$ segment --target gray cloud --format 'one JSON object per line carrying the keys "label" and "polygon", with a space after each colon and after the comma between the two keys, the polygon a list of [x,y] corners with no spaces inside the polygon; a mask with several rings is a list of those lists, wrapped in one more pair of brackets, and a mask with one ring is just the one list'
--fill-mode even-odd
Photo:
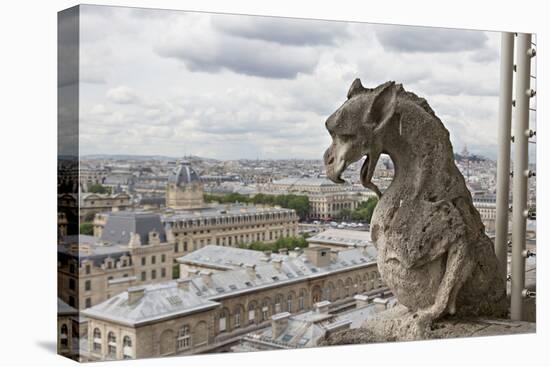
{"label": "gray cloud", "polygon": [[189,70],[216,73],[224,70],[228,70],[245,75],[272,78],[294,79],[298,73],[311,73],[317,64],[319,55],[314,49],[305,47],[285,46],[280,44],[248,39],[243,39],[221,35],[206,35],[198,39],[186,36],[169,38],[154,49],[159,56],[176,59],[183,62]]}
{"label": "gray cloud", "polygon": [[384,48],[391,51],[406,52],[436,53],[443,52],[455,52],[479,49],[485,46],[487,40],[487,36],[484,32],[463,30],[435,28],[392,26],[380,27],[376,32],[377,37]]}
{"label": "gray cloud", "polygon": [[240,16],[227,15],[212,18],[212,24],[215,29],[223,33],[243,38],[254,39],[277,43],[285,45],[303,46],[320,45],[333,45],[339,40],[349,36],[347,24],[342,22],[319,21],[315,20],[300,20],[284,18],[270,17]]}
{"label": "gray cloud", "polygon": [[457,31],[430,29],[437,39],[418,34],[417,28],[390,26],[399,36],[385,34],[386,40],[399,37],[410,45],[401,46],[393,39],[392,48],[380,36],[389,26],[226,15],[199,13],[112,8],[112,12],[82,13],[81,77],[86,76],[88,83],[81,84],[81,148],[83,153],[164,154],[174,156],[189,153],[223,159],[246,158],[285,158],[292,157],[319,158],[331,139],[324,128],[324,121],[345,99],[347,90],[354,78],[360,77],[365,86],[373,87],[387,80],[402,82],[406,88],[426,98],[447,127],[458,151],[465,143],[474,154],[494,152],[498,77],[498,35],[488,32]]}

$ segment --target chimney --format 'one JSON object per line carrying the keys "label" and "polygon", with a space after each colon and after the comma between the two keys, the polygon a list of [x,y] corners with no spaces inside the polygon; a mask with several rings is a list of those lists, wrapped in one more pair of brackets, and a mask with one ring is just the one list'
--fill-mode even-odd
{"label": "chimney", "polygon": [[247,273],[250,277],[251,278],[255,278],[256,274],[256,269],[255,271],[256,265],[252,264],[246,264],[244,265],[247,271]]}
{"label": "chimney", "polygon": [[141,239],[139,234],[132,232],[130,234],[130,239],[128,245],[128,247],[132,248],[137,247],[141,245]]}
{"label": "chimney", "polygon": [[326,247],[317,246],[305,248],[304,252],[307,258],[314,266],[319,267],[326,267],[330,265],[330,249]]}
{"label": "chimney", "polygon": [[331,302],[327,300],[323,301],[321,301],[314,304],[314,309],[317,314],[328,314],[329,312],[329,308],[331,304]]}
{"label": "chimney", "polygon": [[160,236],[158,232],[154,231],[150,231],[148,235],[148,243],[151,245],[156,245],[160,244]]}
{"label": "chimney", "polygon": [[282,248],[278,250],[278,253],[284,255],[288,255],[288,249],[286,248]]}
{"label": "chimney", "polygon": [[212,285],[212,271],[204,270],[202,271],[200,271],[199,276],[200,274],[201,278],[207,287],[211,287]]}
{"label": "chimney", "polygon": [[281,259],[274,259],[273,258],[272,263],[274,267],[277,271],[281,271],[282,270],[282,266],[283,260]]}
{"label": "chimney", "polygon": [[177,282],[177,287],[182,290],[187,291],[189,290],[189,286],[191,282],[191,280],[189,279],[179,279],[175,282]]}
{"label": "chimney", "polygon": [[128,288],[128,304],[132,305],[139,301],[144,295],[145,293],[145,287],[143,286],[134,286],[136,287],[132,287]]}
{"label": "chimney", "polygon": [[285,330],[288,326],[288,322],[291,315],[289,312],[281,312],[283,313],[279,313],[272,316],[272,320],[271,324],[272,328],[272,338],[275,339],[279,337]]}
{"label": "chimney", "polygon": [[333,263],[338,261],[339,252],[340,251],[336,249],[332,249],[331,251],[330,249],[330,262],[332,262]]}
{"label": "chimney", "polygon": [[386,310],[388,305],[388,299],[385,299],[379,298],[378,297],[374,299],[373,302],[375,305],[375,310],[376,312],[380,312]]}
{"label": "chimney", "polygon": [[369,297],[365,295],[360,294],[354,296],[354,300],[356,301],[356,308],[360,308],[364,307],[368,305]]}

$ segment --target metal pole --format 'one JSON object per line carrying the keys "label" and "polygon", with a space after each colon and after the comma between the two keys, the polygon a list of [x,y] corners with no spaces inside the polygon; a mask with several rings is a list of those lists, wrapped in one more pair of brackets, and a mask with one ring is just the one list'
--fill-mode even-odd
{"label": "metal pole", "polygon": [[495,252],[499,263],[502,281],[506,283],[507,273],[508,235],[509,207],[510,173],[511,118],[512,112],[513,61],[514,41],[514,33],[504,32],[501,35],[500,93],[499,102],[498,129],[498,151],[497,164],[496,221]]}
{"label": "metal pole", "polygon": [[526,234],[527,200],[528,158],[529,114],[529,105],[531,94],[530,83],[531,49],[531,34],[519,33],[517,39],[517,46],[516,61],[517,65],[516,80],[516,104],[514,134],[514,144],[513,204],[512,241],[511,308],[511,320],[523,320],[523,292],[525,284],[525,258],[523,252],[525,248]]}

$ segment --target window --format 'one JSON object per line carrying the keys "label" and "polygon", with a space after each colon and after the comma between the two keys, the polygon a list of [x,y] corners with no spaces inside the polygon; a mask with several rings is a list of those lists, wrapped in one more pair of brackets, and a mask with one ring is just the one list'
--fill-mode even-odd
{"label": "window", "polygon": [[146,272],[141,272],[141,281],[146,281]]}
{"label": "window", "polygon": [[141,259],[141,265],[144,266],[146,265],[146,259],[147,258],[143,257]]}
{"label": "window", "polygon": [[64,324],[61,326],[60,335],[60,344],[65,347],[69,346],[68,345],[68,328],[66,324]]}
{"label": "window", "polygon": [[90,274],[91,272],[91,267],[89,264],[85,266],[85,272],[86,274]]}
{"label": "window", "polygon": [[161,270],[161,276],[162,278],[166,277],[166,270],[167,269],[163,268]]}
{"label": "window", "polygon": [[305,292],[303,289],[301,292],[300,290],[299,301],[299,310],[303,310],[305,306]]}
{"label": "window", "polygon": [[161,256],[161,261],[162,263],[166,262],[166,256],[167,255],[163,254]]}
{"label": "window", "polygon": [[75,290],[76,286],[75,280],[72,278],[70,278],[69,281],[69,289],[71,290]]}
{"label": "window", "polygon": [[86,298],[85,302],[85,306],[86,308],[90,308],[92,306],[91,302],[91,298]]}
{"label": "window", "polygon": [[102,348],[101,347],[102,340],[101,337],[101,331],[97,328],[95,328],[93,332],[93,351],[97,353],[100,353]]}
{"label": "window", "polygon": [[156,262],[156,256],[154,255],[152,256],[151,257],[151,264],[155,264]]}
{"label": "window", "polygon": [[69,271],[70,273],[74,273],[75,271],[75,267],[73,263],[69,264]]}
{"label": "window", "polygon": [[241,326],[241,310],[239,309],[235,312],[234,319],[234,325],[237,329],[238,328]]}
{"label": "window", "polygon": [[189,348],[191,344],[190,343],[190,329],[189,325],[184,325],[179,329],[177,337],[177,350],[180,351]]}
{"label": "window", "polygon": [[156,279],[156,270],[152,270],[151,273],[151,279]]}
{"label": "window", "polygon": [[290,293],[287,298],[287,310],[288,312],[292,312],[292,296]]}
{"label": "window", "polygon": [[109,332],[108,335],[108,356],[111,358],[116,358],[116,337],[114,333],[113,332]]}
{"label": "window", "polygon": [[254,323],[255,321],[255,309],[254,304],[249,304],[248,309],[248,317],[249,323]]}
{"label": "window", "polygon": [[90,291],[91,289],[91,280],[86,280],[85,283],[85,291]]}
{"label": "window", "polygon": [[223,332],[227,330],[227,314],[225,310],[222,310],[220,314],[219,323],[219,328],[220,332]]}

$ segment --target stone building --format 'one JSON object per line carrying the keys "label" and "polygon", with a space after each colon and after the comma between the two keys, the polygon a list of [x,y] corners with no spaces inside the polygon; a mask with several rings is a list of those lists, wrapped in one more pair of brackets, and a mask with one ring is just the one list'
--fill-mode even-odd
{"label": "stone building", "polygon": [[185,279],[140,287],[134,287],[82,312],[89,319],[88,332],[90,359],[95,360],[154,357],[181,354],[192,354],[223,349],[237,342],[241,336],[270,324],[272,315],[284,312],[295,314],[308,311],[317,303],[326,300],[331,302],[331,308],[352,307],[355,303],[353,297],[358,294],[383,288],[376,266],[376,250],[370,246],[362,249],[358,248],[336,251],[321,247],[307,248],[304,252],[268,258],[260,264],[245,264],[235,269],[216,272],[203,270]]}
{"label": "stone building", "polygon": [[486,231],[491,232],[495,232],[496,214],[496,194],[476,194],[472,196],[474,207],[479,211],[483,224],[485,225]]}
{"label": "stone building", "polygon": [[208,271],[215,272],[239,269],[245,263],[251,266],[255,266],[263,264],[269,261],[277,261],[280,259],[284,259],[286,255],[245,249],[228,247],[224,247],[212,245],[209,245],[176,259],[180,267],[180,277],[185,278],[202,271]]}
{"label": "stone building", "polygon": [[[209,245],[214,245],[235,247],[256,241],[271,243],[280,238],[298,235],[298,217],[295,210],[283,208],[237,204],[229,204],[225,205],[217,205],[191,210],[169,211],[159,212],[164,226],[169,229],[174,236],[174,252],[177,257]],[[105,224],[111,214],[107,213],[96,214],[93,224],[94,236],[98,237],[102,235]]]}
{"label": "stone building", "polygon": [[256,241],[261,241],[267,243],[272,243],[280,238],[298,235],[298,217],[294,209],[286,209],[278,207],[269,207],[249,205],[233,204],[229,205],[218,205],[193,211],[178,212],[165,215],[163,220],[167,227],[172,229],[176,243],[174,250],[177,255],[183,255],[208,245],[237,247],[241,244],[247,244]]}
{"label": "stone building", "polygon": [[97,213],[104,212],[119,211],[126,210],[132,207],[131,197],[127,193],[107,194],[85,193],[81,193],[79,196],[79,214],[80,222],[83,222]]}
{"label": "stone building", "polygon": [[58,248],[58,283],[59,297],[71,306],[78,308],[87,308],[99,303],[125,290],[130,286],[166,281],[172,279],[173,257],[174,244],[166,232],[158,214],[130,212],[116,212],[110,214],[100,237],[81,235],[61,238]]}
{"label": "stone building", "polygon": [[335,333],[340,331],[359,328],[370,318],[380,312],[392,307],[396,302],[395,297],[379,298],[380,293],[370,296],[362,294],[354,297],[356,303],[355,307],[339,313],[330,313],[331,301],[320,301],[313,306],[313,310],[299,314],[293,315],[287,312],[276,314],[271,317],[271,322],[268,327],[249,333],[242,337],[238,344],[230,349],[235,352],[247,352],[269,350],[279,350],[312,347],[318,346],[321,341]]}
{"label": "stone building", "polygon": [[79,355],[79,338],[78,315],[78,310],[75,308],[70,306],[58,298],[57,303],[57,353],[64,356],[75,359],[78,359]]}
{"label": "stone building", "polygon": [[182,161],[173,171],[169,176],[166,188],[166,207],[174,209],[189,209],[200,208],[204,206],[203,187],[198,175],[187,161]]}
{"label": "stone building", "polygon": [[336,184],[325,178],[303,178],[286,178],[275,181],[268,185],[268,191],[273,194],[284,193],[294,193],[308,196],[310,204],[309,219],[314,219],[329,220],[338,216],[343,209],[353,210],[357,208],[360,202],[366,200],[365,195],[359,192],[351,191],[351,185],[346,185]]}

